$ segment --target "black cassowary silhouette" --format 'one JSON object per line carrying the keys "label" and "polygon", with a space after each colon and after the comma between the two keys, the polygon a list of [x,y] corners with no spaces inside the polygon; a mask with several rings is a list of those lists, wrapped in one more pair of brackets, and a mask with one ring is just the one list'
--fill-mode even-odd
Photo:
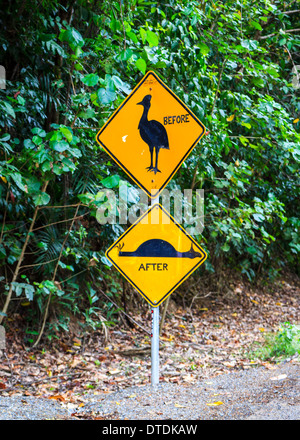
{"label": "black cassowary silhouette", "polygon": [[192,259],[197,258],[202,258],[204,255],[194,250],[192,243],[190,250],[186,252],[180,252],[175,249],[170,243],[164,240],[160,239],[150,239],[143,243],[134,251],[122,251],[124,243],[118,246],[119,252],[119,256],[132,257],[158,257],[181,258],[188,258]]}
{"label": "black cassowary silhouette", "polygon": [[[146,168],[149,171],[153,171],[155,175],[157,172],[161,172],[158,168],[158,157],[160,149],[169,149],[169,143],[167,133],[165,127],[159,122],[155,120],[148,120],[148,114],[151,104],[150,102],[152,97],[151,95],[146,95],[141,102],[137,103],[137,105],[142,105],[144,109],[142,116],[140,120],[138,128],[140,132],[140,135],[144,142],[148,144],[150,152],[151,158],[151,162],[150,166]],[[153,152],[154,148],[156,153],[155,162],[155,166],[153,166]]]}

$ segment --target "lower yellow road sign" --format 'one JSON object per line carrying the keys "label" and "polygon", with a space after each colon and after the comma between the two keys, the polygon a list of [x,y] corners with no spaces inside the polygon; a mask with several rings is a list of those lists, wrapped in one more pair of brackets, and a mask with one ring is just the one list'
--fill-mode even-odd
{"label": "lower yellow road sign", "polygon": [[106,256],[118,270],[153,307],[157,307],[194,271],[206,260],[207,254],[198,244],[175,220],[160,204],[155,204],[136,221],[106,252]]}

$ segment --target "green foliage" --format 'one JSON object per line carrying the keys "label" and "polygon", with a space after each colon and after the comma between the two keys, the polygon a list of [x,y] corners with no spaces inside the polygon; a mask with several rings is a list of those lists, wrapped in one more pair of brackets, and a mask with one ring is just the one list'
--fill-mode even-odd
{"label": "green foliage", "polygon": [[[117,189],[125,180],[134,203],[134,188],[123,173],[94,141],[97,131],[135,86],[147,70],[154,70],[202,121],[209,131],[170,182],[169,187],[205,189],[205,229],[199,239],[210,255],[201,270],[216,271],[229,266],[252,280],[261,275],[269,278],[287,266],[296,272],[299,267],[299,181],[300,109],[299,90],[293,86],[293,66],[299,64],[300,37],[297,16],[283,1],[253,0],[220,2],[188,0],[162,2],[141,0],[90,2],[82,0],[60,2],[52,0],[26,2],[19,0],[6,2],[4,19],[0,19],[1,65],[5,66],[7,74],[6,90],[0,90],[0,301],[2,306],[10,291],[22,301],[26,299],[42,316],[50,294],[50,311],[64,308],[75,313],[84,308],[86,322],[96,319],[97,313],[106,307],[99,298],[90,305],[90,290],[113,280],[103,252],[123,230],[122,225],[99,225],[96,220],[96,210],[100,202],[98,192],[102,187]],[[116,288],[116,300],[121,288]]]}
{"label": "green foliage", "polygon": [[299,326],[294,325],[289,322],[284,322],[276,333],[269,333],[265,335],[265,341],[263,346],[253,352],[253,356],[257,357],[264,360],[272,358],[285,358],[293,356],[300,353],[300,331]]}

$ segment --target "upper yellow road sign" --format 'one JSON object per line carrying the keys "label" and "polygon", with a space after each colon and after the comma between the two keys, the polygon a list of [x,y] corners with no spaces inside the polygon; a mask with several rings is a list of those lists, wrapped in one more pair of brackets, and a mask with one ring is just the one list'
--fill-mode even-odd
{"label": "upper yellow road sign", "polygon": [[141,81],[128,96],[117,110],[113,114],[96,136],[97,141],[128,175],[152,198],[156,198],[174,175],[182,163],[205,133],[205,127],[187,107],[163,82],[154,72],[148,72]]}
{"label": "upper yellow road sign", "polygon": [[153,307],[157,307],[196,269],[206,260],[207,254],[196,242],[175,220],[161,205],[155,204],[134,223],[106,252],[106,256],[119,271]]}

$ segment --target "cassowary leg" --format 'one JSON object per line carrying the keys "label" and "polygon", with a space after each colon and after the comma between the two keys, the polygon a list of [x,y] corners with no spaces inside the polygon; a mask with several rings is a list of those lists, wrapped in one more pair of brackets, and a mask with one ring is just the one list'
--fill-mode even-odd
{"label": "cassowary leg", "polygon": [[156,154],[155,167],[153,167],[152,171],[156,174],[158,172],[162,172],[157,168],[158,162],[158,155],[160,150],[158,149],[154,149],[156,150]]}
{"label": "cassowary leg", "polygon": [[153,147],[150,151],[151,157],[151,163],[149,167],[147,167],[145,168],[149,171],[152,171],[153,169]]}

